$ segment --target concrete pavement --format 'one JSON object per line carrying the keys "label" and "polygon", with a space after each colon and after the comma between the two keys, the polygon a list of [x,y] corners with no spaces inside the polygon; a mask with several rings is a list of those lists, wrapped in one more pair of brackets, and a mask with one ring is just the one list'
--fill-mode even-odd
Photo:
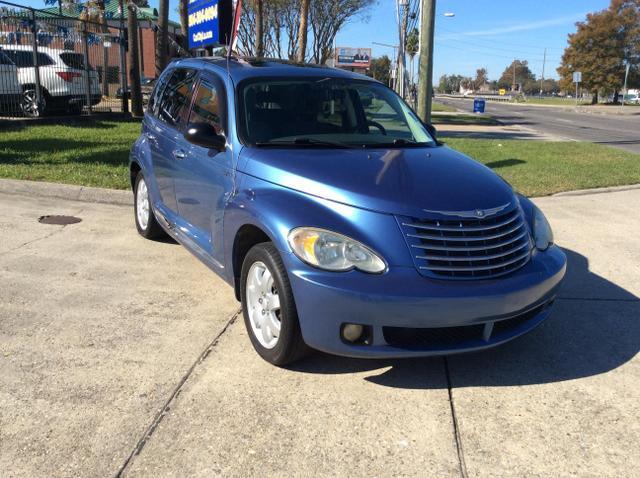
{"label": "concrete pavement", "polygon": [[[529,335],[492,351],[443,359],[400,361],[360,361],[317,354],[289,370],[268,366],[252,351],[231,290],[177,244],[145,241],[136,234],[130,207],[0,193],[0,282],[0,468],[5,476],[154,476],[602,476],[632,477],[640,467],[640,360],[640,238],[640,189],[593,195],[553,197],[536,199],[553,224],[557,242],[566,248],[570,262],[568,280],[552,318]],[[83,222],[63,227],[38,224],[37,217],[47,214],[73,214]]]}
{"label": "concrete pavement", "polygon": [[[563,106],[553,107],[542,107],[524,104],[507,104],[495,102],[486,102],[486,112],[506,125],[524,127],[544,134],[572,140],[586,141],[620,148],[640,153],[640,111],[634,114],[618,116],[589,113],[588,110],[573,110]],[[466,99],[457,99],[438,96],[437,101],[466,111],[471,111],[473,105],[472,98]]]}

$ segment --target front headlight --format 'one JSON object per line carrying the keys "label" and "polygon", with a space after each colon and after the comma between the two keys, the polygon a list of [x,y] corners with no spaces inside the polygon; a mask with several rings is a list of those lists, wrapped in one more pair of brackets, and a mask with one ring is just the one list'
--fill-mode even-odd
{"label": "front headlight", "polygon": [[552,244],[554,239],[551,227],[545,216],[540,209],[534,206],[534,211],[533,232],[535,243],[537,249],[543,251],[547,249]]}
{"label": "front headlight", "polygon": [[383,273],[386,269],[386,263],[370,249],[359,242],[340,234],[326,230],[309,227],[301,227],[292,230],[288,236],[289,245],[297,257],[312,266],[331,271],[347,271],[355,268],[364,272],[373,273]]}

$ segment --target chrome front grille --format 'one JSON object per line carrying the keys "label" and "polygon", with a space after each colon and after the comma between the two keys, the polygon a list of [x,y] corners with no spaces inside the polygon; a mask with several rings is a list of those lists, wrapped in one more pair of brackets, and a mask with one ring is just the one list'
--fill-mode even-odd
{"label": "chrome front grille", "polygon": [[470,217],[466,212],[462,218],[451,212],[445,214],[429,213],[430,218],[398,217],[398,221],[405,234],[416,266],[422,275],[435,278],[464,279],[487,279],[507,274],[523,266],[529,260],[532,246],[529,231],[519,207],[512,206],[505,211],[486,217]]}

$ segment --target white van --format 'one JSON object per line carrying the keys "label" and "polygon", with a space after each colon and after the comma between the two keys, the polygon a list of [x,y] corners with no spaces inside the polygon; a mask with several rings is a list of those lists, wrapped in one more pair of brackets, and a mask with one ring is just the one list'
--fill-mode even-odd
{"label": "white van", "polygon": [[20,111],[22,88],[18,78],[18,70],[16,66],[7,55],[3,51],[0,47],[0,116],[14,114]]}

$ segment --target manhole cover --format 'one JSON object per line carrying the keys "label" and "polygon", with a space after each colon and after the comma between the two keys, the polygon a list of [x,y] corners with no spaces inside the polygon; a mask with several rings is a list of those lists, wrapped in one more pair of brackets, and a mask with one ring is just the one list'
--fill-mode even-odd
{"label": "manhole cover", "polygon": [[39,218],[39,222],[43,224],[60,225],[66,225],[73,224],[81,222],[81,219],[76,217],[71,216],[59,215],[46,215]]}

